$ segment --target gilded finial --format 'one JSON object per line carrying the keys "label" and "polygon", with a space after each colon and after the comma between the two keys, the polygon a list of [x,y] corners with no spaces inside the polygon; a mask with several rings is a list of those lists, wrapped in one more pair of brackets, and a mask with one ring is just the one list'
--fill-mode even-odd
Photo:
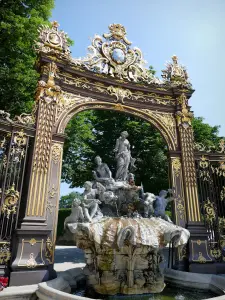
{"label": "gilded finial", "polygon": [[112,38],[119,41],[122,40],[128,45],[131,45],[131,43],[126,37],[126,31],[124,26],[120,24],[110,24],[108,28],[109,28],[110,32],[111,33],[107,33],[103,34],[104,37],[110,39],[108,38]]}

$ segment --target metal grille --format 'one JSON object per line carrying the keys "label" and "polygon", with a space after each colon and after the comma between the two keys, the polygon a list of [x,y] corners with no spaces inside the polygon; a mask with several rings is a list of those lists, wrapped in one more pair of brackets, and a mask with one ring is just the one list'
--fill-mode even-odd
{"label": "metal grille", "polygon": [[0,132],[0,265],[7,265],[10,258],[10,246],[12,235],[17,224],[23,181],[28,147],[29,141],[29,137],[24,132],[22,128],[11,132],[3,131]]}
{"label": "metal grille", "polygon": [[211,161],[203,155],[200,159],[196,161],[197,177],[198,183],[198,190],[200,202],[202,220],[205,224],[209,234],[208,240],[211,254],[215,259],[216,261],[220,262],[225,261],[225,163],[221,161]]}

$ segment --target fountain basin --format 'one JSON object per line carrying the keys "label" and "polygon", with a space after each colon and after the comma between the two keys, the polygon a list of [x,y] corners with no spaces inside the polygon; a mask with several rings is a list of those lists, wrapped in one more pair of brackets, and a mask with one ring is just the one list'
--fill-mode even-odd
{"label": "fountain basin", "polygon": [[[213,275],[208,275],[178,271],[173,270],[169,269],[165,269],[165,282],[173,283],[173,287],[175,290],[181,288],[188,288],[188,290],[192,292],[194,300],[202,299],[213,300],[224,300],[225,298],[224,292],[225,282],[225,278],[219,276]],[[84,281],[85,277],[84,271],[80,268],[74,268],[59,274],[58,278],[50,281],[41,283],[38,285],[38,289],[36,293],[40,300],[48,300],[52,299],[63,300],[90,300],[94,298],[82,297],[77,295],[69,294],[70,290],[75,290],[83,286],[84,290]],[[141,297],[144,299],[151,299],[163,300],[163,297],[158,294],[154,296],[147,295],[127,296],[108,296],[108,300],[120,298],[129,299],[126,297],[132,297],[132,299],[136,299]],[[164,298],[165,299],[170,300],[174,299],[191,300],[191,298],[186,298],[182,295],[178,298]],[[211,298],[212,292],[218,295],[224,295]],[[68,287],[71,289],[66,292],[60,289],[64,288],[68,289]],[[107,298],[105,296],[101,296],[102,300]],[[200,291],[206,292],[201,295]],[[100,299],[100,297],[96,297],[95,299]],[[210,295],[206,297],[206,293]],[[193,287],[198,287],[198,289]]]}
{"label": "fountain basin", "polygon": [[84,250],[86,262],[86,266],[84,271],[88,279],[87,284],[91,287],[99,294],[107,295],[124,294],[135,294],[160,293],[164,288],[164,277],[160,269],[159,265],[163,258],[160,250],[169,242],[173,240],[174,246],[181,247],[186,244],[190,235],[188,231],[183,228],[168,222],[160,218],[126,218],[105,217],[95,222],[89,223],[74,223],[66,225],[74,235],[78,247]]}

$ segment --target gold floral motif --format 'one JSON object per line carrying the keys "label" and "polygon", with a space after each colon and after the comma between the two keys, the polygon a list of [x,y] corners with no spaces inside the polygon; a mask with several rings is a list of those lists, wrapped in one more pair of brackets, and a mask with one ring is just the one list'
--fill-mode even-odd
{"label": "gold floral motif", "polygon": [[191,121],[193,117],[194,116],[192,112],[189,111],[187,104],[187,99],[184,93],[182,95],[178,97],[178,103],[180,103],[182,108],[180,112],[179,110],[176,114],[177,120],[178,125],[182,125],[185,128],[189,128],[187,127],[191,126]]}
{"label": "gold floral motif", "polygon": [[175,145],[177,145],[177,137],[176,128],[175,119],[172,113],[167,113],[154,111],[147,109],[143,109],[143,111],[147,113],[150,117],[154,119],[165,128],[165,131],[170,134]]}
{"label": "gold floral motif", "polygon": [[11,257],[10,244],[11,243],[5,242],[0,242],[0,265],[3,265],[7,264]]}
{"label": "gold floral motif", "polygon": [[211,256],[215,258],[215,259],[219,259],[220,258],[222,254],[221,250],[217,248],[214,248],[210,250],[210,252]]}
{"label": "gold floral motif", "polygon": [[46,245],[45,256],[48,262],[49,260],[49,263],[53,263],[53,244],[50,238],[48,237],[46,241]]}
{"label": "gold floral motif", "polygon": [[204,204],[203,206],[205,214],[205,218],[208,223],[212,223],[214,220],[216,216],[214,205],[212,202],[211,203],[208,197],[207,200]]}
{"label": "gold floral motif", "polygon": [[108,91],[110,95],[112,95],[116,96],[116,102],[119,102],[124,103],[124,99],[127,98],[131,98],[132,94],[130,90],[129,89],[125,89],[118,87],[110,86],[107,88],[107,92]]}
{"label": "gold floral motif", "polygon": [[219,241],[220,245],[220,246],[222,249],[225,248],[225,240],[221,240]]}
{"label": "gold floral motif", "polygon": [[200,167],[204,169],[207,168],[208,168],[209,164],[209,162],[207,158],[203,155],[202,155],[200,159],[200,164],[199,162]]}
{"label": "gold floral motif", "polygon": [[225,198],[225,186],[223,186],[221,191],[220,194],[220,198],[222,202]]}
{"label": "gold floral motif", "polygon": [[218,167],[223,171],[225,171],[225,162],[223,161],[219,162],[220,166]]}
{"label": "gold floral motif", "polygon": [[37,265],[37,263],[34,257],[34,253],[30,253],[29,259],[27,260],[26,264],[27,268],[32,269],[36,267]]}
{"label": "gold floral motif", "polygon": [[62,145],[58,144],[54,143],[56,144],[53,144],[52,149],[52,159],[55,164],[56,164],[60,161],[62,150]]}
{"label": "gold floral motif", "polygon": [[36,239],[32,238],[29,242],[31,246],[35,245],[37,243]]}
{"label": "gold floral motif", "polygon": [[118,103],[114,106],[114,110],[123,111],[125,110],[122,104]]}
{"label": "gold floral motif", "polygon": [[8,218],[9,218],[11,214],[15,214],[16,212],[17,205],[19,198],[20,195],[18,191],[15,190],[15,184],[13,184],[5,193],[5,198],[1,209],[0,210],[2,213],[6,213],[7,217]]}
{"label": "gold floral motif", "polygon": [[174,172],[174,174],[178,177],[180,174],[181,167],[181,163],[180,158],[176,157],[177,158],[172,158],[172,165]]}
{"label": "gold floral motif", "polygon": [[[75,77],[68,73],[59,73],[60,79],[62,79],[66,84],[73,85],[79,88],[87,89],[92,91],[99,92],[103,94],[111,94],[110,90],[106,90],[111,86],[108,86],[100,82],[96,81],[91,81],[89,80],[84,77]],[[176,102],[174,98],[168,95],[159,95],[155,93],[144,93],[140,91],[134,91],[134,92],[128,89],[125,89],[131,92],[131,97],[128,99],[137,100],[135,101],[140,100],[141,102],[150,103],[148,102],[153,103],[161,105],[176,105]],[[58,102],[60,106],[62,101],[63,102],[66,100],[62,98],[61,96],[62,100]],[[99,73],[94,75],[99,77]],[[106,76],[102,76],[100,77],[104,77]]]}
{"label": "gold floral motif", "polygon": [[206,263],[206,259],[202,254],[202,252],[199,252],[199,254],[198,259],[199,263]]}
{"label": "gold floral motif", "polygon": [[221,153],[225,153],[225,140],[223,139],[221,139],[219,143],[219,145],[220,151],[217,152]]}
{"label": "gold floral motif", "polygon": [[26,144],[27,139],[27,135],[24,133],[23,129],[20,131],[15,133],[13,140],[14,140],[15,145],[17,145],[19,147],[25,146]]}

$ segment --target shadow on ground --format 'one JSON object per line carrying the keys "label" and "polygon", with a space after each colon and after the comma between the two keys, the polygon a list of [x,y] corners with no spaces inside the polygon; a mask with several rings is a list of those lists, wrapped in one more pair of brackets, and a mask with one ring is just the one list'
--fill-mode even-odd
{"label": "shadow on ground", "polygon": [[85,262],[83,249],[82,251],[81,249],[74,247],[63,247],[57,246],[55,252],[55,263],[67,263],[67,262],[72,264],[79,263],[83,263]]}

